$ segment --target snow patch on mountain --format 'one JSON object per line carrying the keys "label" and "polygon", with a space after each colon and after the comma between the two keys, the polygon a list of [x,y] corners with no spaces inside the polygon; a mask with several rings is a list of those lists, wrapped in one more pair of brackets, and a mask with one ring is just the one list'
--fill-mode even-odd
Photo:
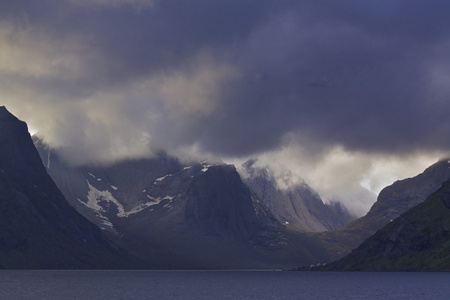
{"label": "snow patch on mountain", "polygon": [[47,169],[50,169],[51,157],[51,152],[49,149],[47,159],[47,167],[46,165]]}
{"label": "snow patch on mountain", "polygon": [[147,195],[147,198],[153,201],[149,202],[147,202],[139,205],[127,212],[120,214],[117,215],[120,217],[127,217],[132,214],[138,213],[149,207],[159,204],[161,201],[166,200],[172,201],[175,197],[173,196],[166,196],[162,198],[161,197],[157,197],[157,198]]}
{"label": "snow patch on mountain", "polygon": [[169,175],[166,175],[162,177],[156,179],[154,183],[155,184],[161,183],[162,181],[168,177],[172,176],[172,174],[167,174]]}
{"label": "snow patch on mountain", "polygon": [[118,212],[119,210],[118,216],[125,213],[123,206],[117,201],[111,193],[110,191],[100,191],[90,184],[89,180],[86,180],[87,184],[88,184],[89,190],[87,197],[88,201],[87,203],[80,201],[82,203],[93,210],[101,214],[102,212],[106,212],[106,210],[99,204],[102,202],[110,202],[117,206]]}
{"label": "snow patch on mountain", "polygon": [[139,205],[129,211],[119,215],[118,213],[119,218],[120,217],[127,217],[132,214],[138,213],[151,206],[159,203],[152,202],[148,202]]}
{"label": "snow patch on mountain", "polygon": [[172,200],[176,197],[174,196],[167,196],[160,198],[162,197],[157,197],[157,198],[147,195],[147,199],[148,198],[152,200],[154,201],[152,202],[147,202],[151,204],[151,205],[155,205],[160,203],[161,201],[166,200]]}
{"label": "snow patch on mountain", "polygon": [[203,167],[204,168],[200,171],[204,172],[208,171],[209,168],[213,166],[214,165],[207,164],[207,161],[202,161],[200,162]]}
{"label": "snow patch on mountain", "polygon": [[[88,197],[87,195],[88,202],[86,203],[78,199],[80,203],[84,204],[86,206],[95,211],[102,220],[103,224],[110,227],[113,227],[112,223],[110,222],[108,218],[103,215],[106,211],[104,207],[101,204],[105,202],[111,203],[117,207],[118,211],[117,216],[122,218],[127,217],[132,214],[138,213],[149,207],[159,204],[161,201],[166,200],[172,201],[176,196],[154,197],[147,195],[147,198],[152,201],[140,204],[128,211],[126,211],[121,203],[107,190],[101,191],[92,186],[88,180],[86,180],[89,188]],[[117,187],[111,186],[114,189],[118,189]]]}
{"label": "snow patch on mountain", "polygon": [[[99,216],[101,220],[101,223],[100,228],[104,230],[106,229],[106,227],[114,228],[113,224],[112,224],[108,218],[100,214],[97,214],[97,216]],[[105,227],[101,226],[104,225]]]}

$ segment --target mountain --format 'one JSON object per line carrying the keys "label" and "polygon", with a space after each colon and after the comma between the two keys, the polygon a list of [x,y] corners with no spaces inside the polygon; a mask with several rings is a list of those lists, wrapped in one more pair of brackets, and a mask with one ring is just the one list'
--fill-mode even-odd
{"label": "mountain", "polygon": [[68,204],[66,200],[48,174],[44,166],[28,132],[27,125],[11,114],[3,105],[0,109],[0,268],[29,268],[52,269],[83,268],[127,268],[138,265],[122,251],[109,241],[96,226],[91,223]]}
{"label": "mountain", "polygon": [[344,226],[354,219],[345,208],[338,203],[324,204],[319,195],[305,183],[298,184],[284,189],[279,188],[275,179],[270,173],[268,169],[263,169],[255,167],[255,160],[250,160],[243,164],[244,181],[258,196],[266,207],[273,213],[277,220],[284,224],[299,225],[302,230],[316,232],[334,230]]}
{"label": "mountain", "polygon": [[205,161],[186,164],[162,152],[152,158],[124,161],[110,165],[96,165],[70,166],[59,157],[58,152],[50,148],[40,138],[34,137],[35,145],[48,172],[66,197],[71,205],[92,222],[98,225],[109,238],[128,251],[152,262],[170,268],[270,268],[291,267],[323,256],[324,251],[315,247],[310,248],[305,243],[305,236],[288,230],[278,221],[257,196],[242,180],[234,166],[225,164],[211,164]]}
{"label": "mountain", "polygon": [[[48,172],[73,207],[91,221],[103,229],[103,233],[125,250],[163,268],[272,268],[289,267],[339,259],[348,253],[376,231],[412,207],[422,202],[446,180],[450,178],[449,164],[447,160],[440,161],[416,177],[398,181],[383,190],[368,214],[336,230],[329,230],[344,225],[348,217],[341,208],[323,204],[317,194],[304,184],[290,190],[279,190],[267,170],[258,170],[248,163],[244,183],[233,165],[211,164],[205,161],[187,164],[162,152],[149,159],[128,160],[105,166],[99,165],[70,166],[61,159],[56,151],[35,136],[35,145]],[[323,232],[310,232],[314,230],[328,230]]]}
{"label": "mountain", "polygon": [[426,201],[409,210],[377,232],[344,258],[326,268],[333,270],[366,270],[389,271],[450,271],[450,179],[444,183],[440,189],[428,197]]}
{"label": "mountain", "polygon": [[[304,185],[288,192],[277,190],[275,181],[264,171],[259,170],[243,182],[233,165],[201,162],[186,164],[162,152],[150,159],[129,160],[109,165],[70,166],[58,157],[58,153],[37,138],[31,141],[26,125],[1,106],[0,118],[0,266],[6,268],[116,268],[136,266],[136,261],[114,245],[110,240],[130,253],[140,257],[140,267],[181,268],[277,268],[329,261],[341,257],[360,244],[363,240],[410,208],[420,203],[450,177],[448,160],[440,161],[416,177],[398,181],[383,190],[367,215],[337,230],[321,232],[305,232],[286,222],[298,222],[304,230],[321,230],[318,225],[330,230],[342,221],[339,209],[323,210],[325,206],[311,189]],[[301,224],[301,209],[308,213],[307,222]],[[102,231],[87,220],[101,227]],[[282,211],[283,205],[289,209]]]}
{"label": "mountain", "polygon": [[366,215],[354,221],[342,228],[331,232],[326,232],[310,235],[311,238],[320,241],[322,248],[328,249],[331,260],[339,259],[361,244],[365,240],[387,224],[391,222],[405,212],[423,202],[430,194],[439,189],[443,182],[450,179],[450,164],[448,159],[443,159],[429,167],[422,173],[412,178],[397,181],[390,186],[383,189],[380,193],[377,200]]}
{"label": "mountain", "polygon": [[194,163],[190,165],[183,165],[176,159],[161,152],[155,158],[123,161],[109,166],[90,166],[72,167],[66,164],[40,140],[36,138],[35,143],[50,174],[72,205],[105,230],[115,232],[116,227],[138,214],[157,215],[156,211],[163,209],[165,214],[160,220],[165,223],[182,223],[198,231],[233,239],[246,239],[266,224],[274,225],[278,223],[265,208],[244,185],[234,167],[226,164],[211,165],[206,162]]}

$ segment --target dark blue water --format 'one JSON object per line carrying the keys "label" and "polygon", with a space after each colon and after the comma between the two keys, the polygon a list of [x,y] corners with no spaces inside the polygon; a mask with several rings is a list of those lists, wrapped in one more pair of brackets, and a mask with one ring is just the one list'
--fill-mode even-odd
{"label": "dark blue water", "polygon": [[0,299],[450,299],[450,273],[338,273],[304,272],[246,271],[0,271]]}

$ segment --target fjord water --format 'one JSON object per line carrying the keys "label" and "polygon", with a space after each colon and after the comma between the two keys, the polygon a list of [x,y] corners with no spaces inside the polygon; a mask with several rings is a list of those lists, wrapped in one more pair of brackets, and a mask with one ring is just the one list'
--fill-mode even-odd
{"label": "fjord water", "polygon": [[0,271],[0,299],[7,299],[362,299],[448,299],[450,292],[450,273],[435,273],[331,272],[232,271]]}

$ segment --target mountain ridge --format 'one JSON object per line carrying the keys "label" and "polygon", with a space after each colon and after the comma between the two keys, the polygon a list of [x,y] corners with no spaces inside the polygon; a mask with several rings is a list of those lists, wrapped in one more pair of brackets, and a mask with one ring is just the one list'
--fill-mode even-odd
{"label": "mountain ridge", "polygon": [[109,267],[124,268],[138,265],[134,260],[103,236],[99,229],[87,220],[70,206],[47,173],[33,144],[26,123],[13,116],[5,107],[0,107],[0,256],[0,265],[4,268],[101,268]]}
{"label": "mountain ridge", "polygon": [[427,168],[421,173],[413,177],[397,181],[383,189],[380,193],[375,203],[366,215],[353,221],[342,228],[333,231],[317,233],[307,233],[312,240],[318,241],[322,248],[328,249],[330,262],[341,258],[349,253],[377,231],[413,207],[425,201],[428,196],[440,188],[443,182],[450,179],[450,164],[448,159],[442,159]]}
{"label": "mountain ridge", "polygon": [[345,257],[325,268],[327,270],[362,271],[450,271],[450,180],[443,183],[442,187],[428,197],[425,201],[410,209],[378,231]]}
{"label": "mountain ridge", "polygon": [[[35,137],[35,143],[44,165],[49,166],[48,171],[70,203],[81,213],[100,227],[108,237],[131,253],[161,261],[169,268],[258,268],[262,266],[279,267],[281,260],[283,266],[295,266],[296,262],[302,261],[300,252],[291,251],[288,244],[291,234],[274,218],[272,214],[261,202],[257,195],[248,189],[233,165],[221,164],[210,164],[206,161],[184,164],[162,152],[153,158],[122,162],[114,165],[104,166],[69,166],[60,159],[57,153]],[[273,257],[269,255],[270,250],[281,252]],[[295,247],[302,247],[300,243],[295,242]]]}

